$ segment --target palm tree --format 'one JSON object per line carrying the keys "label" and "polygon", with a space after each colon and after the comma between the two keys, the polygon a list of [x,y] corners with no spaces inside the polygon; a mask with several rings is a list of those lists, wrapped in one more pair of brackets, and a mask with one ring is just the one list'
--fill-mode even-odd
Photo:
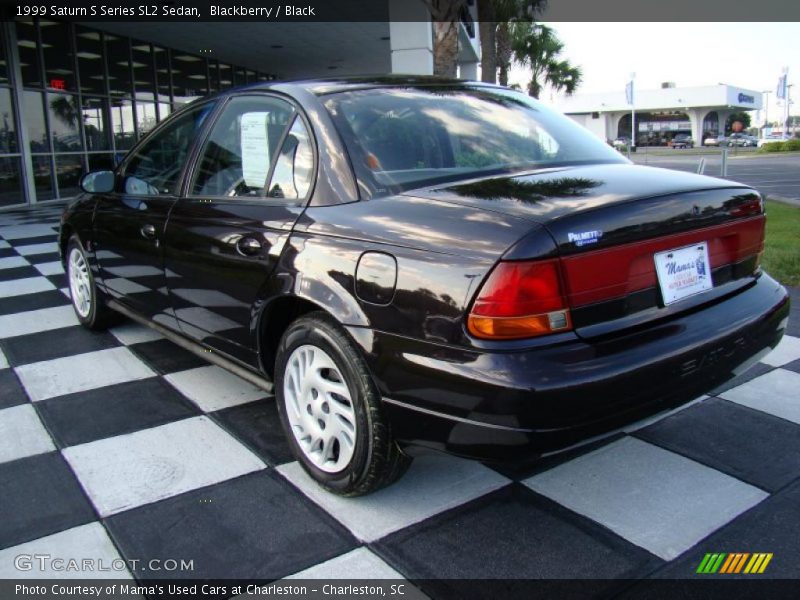
{"label": "palm tree", "polygon": [[498,83],[498,67],[499,69],[499,82],[503,85],[507,85],[507,77],[512,58],[509,24],[516,21],[532,22],[535,16],[543,10],[547,4],[547,0],[478,0],[477,6],[480,36],[482,81],[489,83]]}
{"label": "palm tree", "polygon": [[543,24],[523,22],[510,23],[511,45],[514,61],[530,68],[531,72],[531,80],[528,86],[528,92],[530,96],[538,98],[544,85],[549,85],[557,91],[563,91],[569,95],[575,92],[581,82],[582,74],[581,69],[560,57],[564,46],[553,29]]}
{"label": "palm tree", "polygon": [[458,39],[458,29],[460,12],[466,6],[467,0],[422,0],[430,11],[433,22],[434,37],[433,42],[434,74],[446,77],[456,77],[457,71]]}

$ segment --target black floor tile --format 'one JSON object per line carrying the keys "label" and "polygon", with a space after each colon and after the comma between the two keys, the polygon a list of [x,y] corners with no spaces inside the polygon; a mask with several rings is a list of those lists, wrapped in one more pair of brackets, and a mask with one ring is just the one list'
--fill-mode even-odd
{"label": "black floor tile", "polygon": [[12,248],[0,248],[0,258],[15,257],[20,255]]}
{"label": "black floor tile", "polygon": [[[404,575],[414,580],[444,579],[440,582],[427,581],[423,591],[434,597],[484,598],[491,589],[482,587],[478,579],[508,579],[509,595],[515,597],[524,589],[520,580],[591,578],[600,579],[629,578],[649,572],[663,563],[660,559],[620,538],[607,530],[565,509],[520,485],[516,484],[483,498],[387,537],[375,544],[376,550]],[[608,593],[618,585],[612,581],[595,581],[594,594]]]}
{"label": "black floor tile", "polygon": [[109,517],[105,522],[124,557],[156,559],[179,558],[194,561],[194,570],[190,572],[145,572],[138,570],[134,573],[140,580],[149,576],[169,578],[274,579],[283,577],[356,548],[356,540],[340,525],[304,497],[274,472],[261,471]]}
{"label": "black floor tile", "polygon": [[3,350],[10,365],[15,366],[111,348],[120,345],[117,339],[108,332],[93,332],[81,326],[74,326],[10,338],[0,341],[0,346]]}
{"label": "black floor tile", "polygon": [[132,432],[197,415],[201,413],[170,385],[160,378],[149,378],[71,394],[38,403],[39,414],[51,433],[57,445],[65,447]]}
{"label": "black floor tile", "polygon": [[763,363],[757,363],[746,371],[738,376],[723,384],[709,393],[711,395],[719,395],[729,390],[757,377],[765,374],[773,370],[775,368]]}
{"label": "black floor tile", "polygon": [[26,278],[36,277],[40,277],[41,273],[32,266],[24,266],[22,267],[17,267],[4,269],[0,269],[0,281],[9,281]]}
{"label": "black floor tile", "polygon": [[58,274],[45,277],[57,288],[68,288],[69,286],[68,280],[66,274]]}
{"label": "black floor tile", "polygon": [[[13,240],[8,240],[9,244],[16,248],[24,246],[45,243],[58,242],[58,236],[55,230],[52,235],[45,235],[25,238],[21,238]],[[43,222],[46,222],[50,219],[48,219]]]}
{"label": "black floor tile", "polygon": [[60,256],[58,252],[53,253],[48,253],[38,254],[26,256],[26,259],[32,264],[39,264],[51,262],[60,261]]}
{"label": "black floor tile", "polygon": [[167,374],[208,365],[209,363],[196,355],[165,339],[151,341],[127,346],[153,369],[162,374]]}
{"label": "black floor tile", "polygon": [[11,314],[59,306],[69,304],[70,300],[60,290],[48,290],[48,291],[5,298],[0,298],[0,315]]}
{"label": "black floor tile", "polygon": [[24,391],[23,387],[13,370],[9,368],[0,370],[0,409],[18,405],[28,402],[28,398]]}
{"label": "black floor tile", "polygon": [[93,521],[97,517],[68,466],[59,453],[51,452],[0,464],[0,531],[0,549],[16,545]]}
{"label": "black floor tile", "polygon": [[[707,552],[758,552],[773,553],[773,557],[764,573],[755,577],[800,579],[800,499],[800,480],[768,498],[711,535],[689,551],[656,573],[655,577],[676,578],[709,577],[695,574],[696,569]],[[753,578],[754,575],[725,575],[734,578]]]}
{"label": "black floor tile", "polygon": [[257,454],[261,458],[270,465],[280,465],[295,460],[292,454],[281,425],[274,398],[269,398],[218,411],[210,414],[214,419]]}
{"label": "black floor tile", "polygon": [[800,373],[800,359],[798,359],[782,366],[781,368],[783,368],[792,371],[796,373]]}
{"label": "black floor tile", "polygon": [[800,426],[760,411],[750,409],[722,399],[712,398],[677,413],[635,433],[637,437],[693,459],[706,465],[769,491],[776,491],[800,476]]}

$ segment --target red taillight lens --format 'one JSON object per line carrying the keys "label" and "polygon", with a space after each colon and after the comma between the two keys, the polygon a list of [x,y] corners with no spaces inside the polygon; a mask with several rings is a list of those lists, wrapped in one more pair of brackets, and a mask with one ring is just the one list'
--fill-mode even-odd
{"label": "red taillight lens", "polygon": [[498,264],[483,284],[468,317],[468,330],[474,336],[486,339],[514,339],[530,337],[571,329],[571,321],[566,301],[561,288],[558,260],[543,261],[503,262]]}

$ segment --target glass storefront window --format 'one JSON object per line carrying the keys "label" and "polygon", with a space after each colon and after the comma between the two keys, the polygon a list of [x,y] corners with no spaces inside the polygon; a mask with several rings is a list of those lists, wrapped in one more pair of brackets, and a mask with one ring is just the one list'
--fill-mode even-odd
{"label": "glass storefront window", "polygon": [[108,34],[105,35],[106,45],[106,53],[108,69],[109,89],[110,94],[120,96],[130,96],[132,91],[130,65],[129,39]]}
{"label": "glass storefront window", "polygon": [[215,60],[208,60],[209,78],[209,93],[219,91],[219,73],[218,62]]}
{"label": "glass storefront window", "polygon": [[150,45],[146,43],[140,42],[133,40],[131,46],[135,93],[137,99],[150,100],[155,100],[156,89],[155,84],[155,75],[153,61],[153,56]]}
{"label": "glass storefront window", "polygon": [[50,147],[44,118],[43,101],[42,93],[34,91],[25,91],[23,94],[23,101],[22,114],[24,117],[24,126],[28,136],[30,145],[30,152],[35,153],[50,152]]}
{"label": "glass storefront window", "polygon": [[0,159],[0,206],[5,206],[22,203],[24,200],[22,193],[20,159],[16,157],[4,157]]}
{"label": "glass storefront window", "polygon": [[237,86],[243,85],[247,83],[246,74],[246,70],[242,68],[234,68],[233,73],[234,74],[233,83],[236,87]]}
{"label": "glass storefront window", "polygon": [[138,134],[140,138],[146,135],[158,122],[156,115],[156,107],[154,103],[150,102],[136,102],[136,113]]}
{"label": "glass storefront window", "polygon": [[6,55],[6,41],[3,28],[0,25],[0,83],[9,83],[8,74],[8,67]]}
{"label": "glass storefront window", "polygon": [[170,102],[171,90],[169,64],[169,56],[167,51],[163,48],[153,46],[153,52],[155,63],[157,82],[158,100],[162,102]]}
{"label": "glass storefront window", "polygon": [[69,94],[58,94],[48,93],[47,98],[47,104],[49,123],[54,151],[79,151],[83,149],[83,145],[80,134],[79,123],[81,113],[77,96]]}
{"label": "glass storefront window", "polygon": [[0,88],[0,154],[16,153],[18,149],[14,113],[13,109],[10,89],[6,88]]}
{"label": "glass storefront window", "polygon": [[44,58],[45,78],[45,85],[48,89],[71,91],[77,90],[74,68],[74,57],[72,51],[72,42],[70,36],[70,29],[67,23],[44,20],[40,20],[39,25]]}
{"label": "glass storefront window", "polygon": [[160,103],[158,107],[159,109],[159,120],[163,120],[168,117],[171,112],[171,105],[164,103]]}
{"label": "glass storefront window", "polygon": [[37,28],[32,20],[19,20],[15,22],[19,58],[23,85],[27,87],[42,87],[41,75],[38,50],[38,37]]}
{"label": "glass storefront window", "polygon": [[56,176],[60,198],[72,196],[80,193],[79,181],[84,171],[82,157],[81,155],[57,155],[55,156]]}
{"label": "glass storefront window", "polygon": [[219,69],[220,89],[225,89],[231,87],[233,84],[233,70],[230,64],[219,63],[218,67]]}
{"label": "glass storefront window", "polygon": [[103,53],[103,45],[100,33],[80,27],[76,27],[76,42],[81,91],[85,93],[96,94],[105,94],[105,63]]}
{"label": "glass storefront window", "polygon": [[135,144],[135,133],[134,126],[133,109],[131,101],[126,99],[113,99],[111,106],[111,114],[112,132],[116,149],[124,151],[129,149]]}
{"label": "glass storefront window", "polygon": [[36,195],[38,201],[46,200],[55,198],[55,192],[53,187],[52,178],[51,156],[48,155],[40,156],[32,156],[33,175],[35,184]]}
{"label": "glass storefront window", "polygon": [[174,51],[172,55],[172,70],[174,99],[176,103],[185,103],[208,94],[206,63],[205,59],[196,56]]}
{"label": "glass storefront window", "polygon": [[108,104],[107,100],[103,98],[92,98],[84,97],[83,102],[82,115],[87,147],[87,151],[101,151],[110,149],[108,134],[108,123],[107,110]]}

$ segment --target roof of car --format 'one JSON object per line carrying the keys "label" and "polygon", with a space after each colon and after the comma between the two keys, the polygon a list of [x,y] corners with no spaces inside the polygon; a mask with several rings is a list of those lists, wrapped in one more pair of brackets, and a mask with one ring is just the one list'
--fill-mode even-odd
{"label": "roof of car", "polygon": [[322,95],[358,89],[365,89],[381,87],[418,87],[447,85],[448,86],[473,86],[500,87],[493,84],[433,76],[389,75],[381,75],[377,76],[362,76],[310,79],[268,81],[255,83],[226,90],[223,94],[239,92],[244,90],[273,89],[283,86],[296,86],[307,90],[316,95]]}

